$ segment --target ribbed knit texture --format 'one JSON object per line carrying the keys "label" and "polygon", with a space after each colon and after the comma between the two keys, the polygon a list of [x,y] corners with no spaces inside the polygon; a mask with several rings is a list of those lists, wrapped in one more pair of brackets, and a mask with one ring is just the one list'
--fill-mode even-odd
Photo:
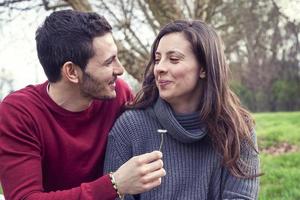
{"label": "ribbed knit texture", "polygon": [[[164,142],[162,148],[164,167],[167,174],[162,180],[162,184],[158,187],[152,190],[139,195],[132,196],[127,194],[125,199],[158,200],[191,200],[237,199],[257,199],[258,187],[259,187],[258,178],[250,179],[240,179],[232,176],[225,168],[221,166],[221,159],[220,155],[216,153],[212,146],[209,136],[207,135],[206,128],[202,123],[194,123],[195,116],[191,115],[175,117],[169,105],[159,98],[154,106],[144,110],[133,110],[127,111],[118,119],[110,133],[109,138],[104,169],[105,173],[111,171],[117,170],[121,165],[134,156],[153,151],[158,149],[160,144],[161,138],[159,133],[157,133],[157,129],[166,129],[168,132],[164,136]],[[243,160],[249,165],[248,171],[253,174],[258,173],[259,160],[257,154],[248,144],[244,143],[241,147],[241,155]],[[192,127],[195,132],[187,130]]]}
{"label": "ribbed knit texture", "polygon": [[204,125],[200,122],[199,117],[199,113],[197,112],[189,114],[181,114],[173,113],[175,118],[182,127],[186,130],[192,133],[198,134],[197,133],[202,129],[200,128]]}

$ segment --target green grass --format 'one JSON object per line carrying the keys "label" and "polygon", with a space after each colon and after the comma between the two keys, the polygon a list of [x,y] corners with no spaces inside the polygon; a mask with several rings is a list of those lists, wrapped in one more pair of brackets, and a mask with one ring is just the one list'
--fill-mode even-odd
{"label": "green grass", "polygon": [[299,200],[300,198],[300,159],[299,152],[293,153],[277,156],[267,155],[261,155],[261,168],[263,173],[265,173],[261,178],[260,192],[259,197],[260,200]]}
{"label": "green grass", "polygon": [[[300,200],[300,152],[296,152],[294,153],[290,153],[274,156],[276,155],[261,154],[261,169],[264,174],[261,178],[259,200]],[[300,112],[281,112],[277,113],[258,113],[254,115],[256,122],[256,130],[258,137],[258,142],[260,149],[281,143],[286,142],[300,147]]]}
{"label": "green grass", "polygon": [[258,137],[258,143],[260,148],[265,148],[278,143],[286,142],[291,144],[300,146],[300,112],[280,112],[276,113],[259,113],[254,115],[256,122],[256,129]]}

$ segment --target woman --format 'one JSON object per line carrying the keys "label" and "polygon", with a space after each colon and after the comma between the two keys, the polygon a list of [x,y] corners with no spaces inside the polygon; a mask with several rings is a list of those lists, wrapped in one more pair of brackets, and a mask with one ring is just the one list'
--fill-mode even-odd
{"label": "woman", "polygon": [[248,111],[242,108],[238,99],[229,87],[228,78],[228,67],[225,61],[223,45],[222,41],[213,28],[200,21],[192,21],[178,20],[168,24],[161,29],[152,46],[151,57],[146,69],[142,90],[138,94],[125,113],[118,119],[110,133],[106,154],[105,169],[108,173],[115,170],[133,156],[159,149],[163,154],[164,167],[167,173],[160,186],[148,192],[135,196],[126,195],[126,199],[173,199],[202,199],[257,199],[259,183],[257,178],[259,165],[255,133],[253,129],[254,123]]}

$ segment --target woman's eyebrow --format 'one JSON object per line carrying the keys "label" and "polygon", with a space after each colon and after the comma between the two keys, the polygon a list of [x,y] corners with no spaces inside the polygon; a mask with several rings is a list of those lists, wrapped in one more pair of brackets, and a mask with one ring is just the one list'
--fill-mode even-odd
{"label": "woman's eyebrow", "polygon": [[171,50],[166,53],[168,56],[173,55],[179,56],[179,57],[183,58],[186,56],[184,54],[178,51],[174,50]]}

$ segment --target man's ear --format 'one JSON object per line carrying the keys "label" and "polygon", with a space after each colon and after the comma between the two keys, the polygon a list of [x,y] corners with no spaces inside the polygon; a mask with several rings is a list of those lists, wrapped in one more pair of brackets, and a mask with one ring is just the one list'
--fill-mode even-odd
{"label": "man's ear", "polygon": [[67,80],[73,83],[78,83],[79,81],[79,77],[82,72],[79,66],[75,65],[73,62],[69,61],[67,61],[62,67],[62,76]]}
{"label": "man's ear", "polygon": [[199,76],[202,80],[203,79],[206,77],[206,73],[203,67],[200,68]]}

